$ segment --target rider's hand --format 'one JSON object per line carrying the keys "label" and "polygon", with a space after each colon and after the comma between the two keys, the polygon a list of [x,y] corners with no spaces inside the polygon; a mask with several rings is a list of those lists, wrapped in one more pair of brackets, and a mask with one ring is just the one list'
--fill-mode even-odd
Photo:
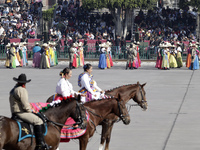
{"label": "rider's hand", "polygon": [[103,92],[105,91],[100,91],[101,94],[105,93]]}
{"label": "rider's hand", "polygon": [[86,97],[86,94],[80,94],[81,96]]}

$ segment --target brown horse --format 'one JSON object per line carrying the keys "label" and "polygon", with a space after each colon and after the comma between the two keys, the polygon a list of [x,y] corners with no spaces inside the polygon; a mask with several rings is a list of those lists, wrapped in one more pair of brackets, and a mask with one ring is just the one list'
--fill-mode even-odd
{"label": "brown horse", "polygon": [[94,133],[96,129],[96,125],[97,126],[110,114],[115,114],[114,116],[115,118],[115,115],[121,118],[124,124],[126,124],[126,125],[130,123],[130,117],[126,108],[125,103],[120,97],[120,95],[118,95],[118,98],[109,98],[100,100],[96,100],[85,103],[84,106],[88,112],[90,117],[90,121],[88,122],[87,129],[85,134],[77,138],[78,139],[79,139],[80,150],[86,150],[87,144],[90,137],[93,136]]}
{"label": "brown horse", "polygon": [[[146,93],[143,87],[147,84],[146,83],[142,85],[138,84],[140,83],[138,81],[137,84],[132,84],[126,85],[110,90],[105,91],[105,94],[108,95],[115,96],[119,94],[119,92],[121,96],[125,102],[126,103],[131,99],[133,99],[143,110],[147,110],[148,104],[147,106],[146,96],[145,98]],[[106,119],[100,124],[102,125],[102,129],[101,140],[99,150],[103,150],[103,146],[106,139],[105,150],[109,150],[109,146],[111,135],[112,129],[114,124],[118,119],[117,115],[111,114],[106,117]]]}
{"label": "brown horse", "polygon": [[[56,107],[51,107],[41,114],[44,114],[48,129],[47,135],[45,136],[45,140],[48,145],[52,147],[51,150],[55,150],[58,146],[60,141],[60,136],[61,130],[66,121],[68,117],[72,117],[75,121],[81,121],[82,128],[86,128],[87,122],[86,116],[85,114],[85,110],[82,104],[80,104],[80,96],[78,101],[78,103],[76,98],[68,98],[67,100],[63,100],[61,103],[54,105]],[[34,150],[36,145],[35,140],[36,139],[31,140],[31,138],[27,138],[19,142],[18,143],[19,129],[17,123],[15,120],[2,116],[0,116],[0,150],[4,149],[7,150]]]}
{"label": "brown horse", "polygon": [[[137,84],[133,84],[125,85],[115,88],[114,89],[105,91],[105,94],[108,95],[113,96],[117,96],[119,93],[121,97],[125,102],[126,103],[131,99],[133,99],[143,110],[147,110],[148,107],[146,99],[146,93],[144,89],[144,87],[146,84],[146,83],[142,85],[137,82]],[[106,140],[105,150],[108,150],[109,148],[109,144],[111,136],[111,132],[112,132],[113,125],[118,119],[118,117],[113,114],[108,115],[110,116],[105,117],[107,118],[102,122],[101,121],[102,128],[101,141],[100,145],[99,150],[102,150],[105,140]],[[52,95],[52,96],[48,98],[47,102],[51,102],[53,99],[54,95]]]}

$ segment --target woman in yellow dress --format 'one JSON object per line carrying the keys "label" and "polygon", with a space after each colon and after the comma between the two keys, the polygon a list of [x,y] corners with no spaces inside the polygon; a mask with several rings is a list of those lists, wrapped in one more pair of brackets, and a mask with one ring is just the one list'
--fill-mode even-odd
{"label": "woman in yellow dress", "polygon": [[170,63],[169,64],[170,68],[177,68],[177,62],[175,58],[175,57],[177,53],[177,52],[174,48],[176,47],[173,45],[171,45],[170,56],[170,60],[169,61]]}
{"label": "woman in yellow dress", "polygon": [[53,44],[54,45],[52,42],[49,42],[49,55],[50,65],[51,67],[55,65],[54,63],[55,55],[53,48]]}
{"label": "woman in yellow dress", "polygon": [[78,59],[79,66],[83,67],[82,66],[84,65],[84,61],[83,48],[83,43],[81,42],[79,42],[78,46],[78,50],[79,58],[78,56],[79,61]]}

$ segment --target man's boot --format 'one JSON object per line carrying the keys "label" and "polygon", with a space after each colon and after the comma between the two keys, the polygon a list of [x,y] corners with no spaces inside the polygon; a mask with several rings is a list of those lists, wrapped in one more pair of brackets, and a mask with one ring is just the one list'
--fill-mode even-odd
{"label": "man's boot", "polygon": [[49,150],[50,148],[45,142],[42,127],[43,129],[43,125],[35,125],[34,128],[35,135],[36,141],[36,145],[35,150]]}

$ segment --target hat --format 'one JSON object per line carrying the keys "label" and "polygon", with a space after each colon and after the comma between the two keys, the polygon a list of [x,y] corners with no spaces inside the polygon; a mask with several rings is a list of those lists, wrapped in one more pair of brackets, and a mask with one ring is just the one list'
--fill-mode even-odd
{"label": "hat", "polygon": [[179,42],[175,43],[178,45],[181,45],[181,43]]}
{"label": "hat", "polygon": [[31,81],[31,79],[27,80],[26,77],[26,75],[24,74],[20,74],[18,77],[18,78],[13,77],[13,80],[19,83],[27,83]]}
{"label": "hat", "polygon": [[58,44],[55,42],[52,43],[54,46]]}
{"label": "hat", "polygon": [[73,47],[77,47],[77,44],[75,43],[72,44]]}
{"label": "hat", "polygon": [[25,44],[23,42],[19,44],[19,46],[23,46]]}
{"label": "hat", "polygon": [[6,46],[6,47],[10,47],[11,45],[9,42]]}
{"label": "hat", "polygon": [[164,44],[159,44],[159,47],[162,48],[164,47]]}
{"label": "hat", "polygon": [[103,44],[99,44],[100,47],[106,47],[106,43],[101,43]]}
{"label": "hat", "polygon": [[166,46],[168,47],[172,47],[171,43],[167,43]]}
{"label": "hat", "polygon": [[79,47],[83,46],[83,43],[82,42],[79,42],[78,46],[81,46]]}
{"label": "hat", "polygon": [[35,45],[39,45],[39,42],[36,42]]}
{"label": "hat", "polygon": [[190,47],[194,47],[192,46],[196,47],[196,44],[195,43],[191,43],[190,46]]}
{"label": "hat", "polygon": [[111,42],[107,41],[107,45],[111,46],[113,44]]}
{"label": "hat", "polygon": [[48,47],[48,45],[49,44],[45,43],[41,46],[46,47]]}

